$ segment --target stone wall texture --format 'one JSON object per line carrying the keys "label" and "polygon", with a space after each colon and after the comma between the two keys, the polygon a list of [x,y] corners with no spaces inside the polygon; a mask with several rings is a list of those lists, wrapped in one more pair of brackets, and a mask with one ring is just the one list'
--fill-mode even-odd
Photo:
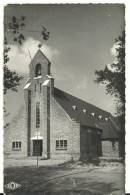
{"label": "stone wall texture", "polygon": [[118,146],[119,142],[117,140],[115,143],[115,148],[112,147],[112,141],[102,141],[102,153],[103,157],[119,157],[119,147]]}
{"label": "stone wall texture", "polygon": [[[76,121],[72,121],[67,114],[63,109],[57,102],[52,95],[51,100],[51,104],[50,109],[51,107],[50,116],[50,138],[51,158],[71,158],[76,159],[80,158],[80,124],[75,122]],[[56,140],[67,140],[67,150],[56,150]]]}
{"label": "stone wall texture", "polygon": [[[23,109],[22,107],[18,114],[14,119],[9,125],[7,129],[6,127],[4,130],[4,154],[8,156],[12,156],[16,157],[23,156],[27,156],[27,138],[26,121],[26,116],[24,111],[24,107]],[[12,150],[12,142],[17,142],[15,141],[21,141],[22,143],[21,148],[22,149],[18,151],[16,150]]]}

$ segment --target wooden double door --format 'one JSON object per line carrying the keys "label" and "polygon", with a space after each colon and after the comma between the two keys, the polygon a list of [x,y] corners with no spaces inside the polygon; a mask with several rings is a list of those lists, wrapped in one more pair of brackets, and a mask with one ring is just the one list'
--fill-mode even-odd
{"label": "wooden double door", "polygon": [[98,134],[98,131],[94,129],[95,130],[88,130],[87,128],[83,127],[82,128],[80,132],[80,158],[84,160],[84,159],[93,158],[98,156],[102,156],[102,151],[101,138],[101,134]]}

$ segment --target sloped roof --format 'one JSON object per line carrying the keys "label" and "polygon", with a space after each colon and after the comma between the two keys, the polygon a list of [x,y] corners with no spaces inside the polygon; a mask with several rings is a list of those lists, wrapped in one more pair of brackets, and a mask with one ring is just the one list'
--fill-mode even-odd
{"label": "sloped roof", "polygon": [[119,138],[119,132],[112,122],[110,120],[107,122],[103,122],[98,124],[97,126],[102,129],[103,129],[102,139],[111,139],[115,138],[115,139]]}
{"label": "sloped roof", "polygon": [[[111,120],[106,121],[105,118],[109,118],[113,116],[108,112],[101,109],[89,103],[82,100],[67,93],[57,88],[54,88],[54,96],[56,100],[70,117],[70,118],[75,120],[80,121],[81,125],[82,125],[94,128],[102,129],[103,131],[103,139],[112,138],[117,138],[119,137],[116,129],[111,121]],[[84,109],[86,109],[86,113],[83,112]],[[102,118],[99,118],[99,116],[102,116]],[[94,112],[94,117],[93,115]]]}
{"label": "sloped roof", "polygon": [[33,59],[37,57],[37,55],[39,59],[39,56],[43,57],[45,59],[47,59],[45,60],[49,63],[47,64],[51,64],[51,62],[49,60],[39,48],[38,50],[33,58]]}

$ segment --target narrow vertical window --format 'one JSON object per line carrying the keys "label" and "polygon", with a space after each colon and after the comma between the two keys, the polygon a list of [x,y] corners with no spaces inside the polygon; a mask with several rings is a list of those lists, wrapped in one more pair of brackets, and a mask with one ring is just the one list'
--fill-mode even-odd
{"label": "narrow vertical window", "polygon": [[19,144],[19,142],[16,142],[16,148],[18,148]]}
{"label": "narrow vertical window", "polygon": [[36,91],[36,83],[35,85],[35,93]]}
{"label": "narrow vertical window", "polygon": [[15,142],[12,142],[12,148],[15,148]]}
{"label": "narrow vertical window", "polygon": [[36,105],[36,128],[39,128],[40,126],[40,102],[37,102]]}
{"label": "narrow vertical window", "polygon": [[64,149],[67,149],[67,140],[64,140]]}
{"label": "narrow vertical window", "polygon": [[62,149],[64,145],[64,141],[62,140],[60,140],[60,146]]}
{"label": "narrow vertical window", "polygon": [[56,140],[56,148],[59,148],[60,144],[59,145],[59,140]]}
{"label": "narrow vertical window", "polygon": [[19,148],[21,148],[21,142],[19,142]]}

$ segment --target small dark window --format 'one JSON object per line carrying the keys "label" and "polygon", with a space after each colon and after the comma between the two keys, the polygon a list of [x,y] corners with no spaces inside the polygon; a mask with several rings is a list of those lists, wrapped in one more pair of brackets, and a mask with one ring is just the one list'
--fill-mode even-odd
{"label": "small dark window", "polygon": [[18,148],[19,144],[19,142],[16,142],[16,148]]}
{"label": "small dark window", "polygon": [[37,77],[41,75],[41,64],[37,64],[35,68],[35,76]]}
{"label": "small dark window", "polygon": [[12,148],[15,148],[15,142],[12,142]]}
{"label": "small dark window", "polygon": [[64,140],[64,147],[68,148],[67,147],[67,140]]}
{"label": "small dark window", "polygon": [[59,148],[59,140],[56,140],[56,148]]}
{"label": "small dark window", "polygon": [[21,142],[19,142],[19,146],[21,149]]}
{"label": "small dark window", "polygon": [[63,147],[63,140],[60,140],[60,146]]}
{"label": "small dark window", "polygon": [[115,145],[115,141],[112,141],[112,147],[114,151],[116,149]]}
{"label": "small dark window", "polygon": [[67,150],[67,140],[56,140],[56,150]]}
{"label": "small dark window", "polygon": [[21,142],[19,141],[15,141],[17,142],[12,142],[12,150],[21,150]]}

